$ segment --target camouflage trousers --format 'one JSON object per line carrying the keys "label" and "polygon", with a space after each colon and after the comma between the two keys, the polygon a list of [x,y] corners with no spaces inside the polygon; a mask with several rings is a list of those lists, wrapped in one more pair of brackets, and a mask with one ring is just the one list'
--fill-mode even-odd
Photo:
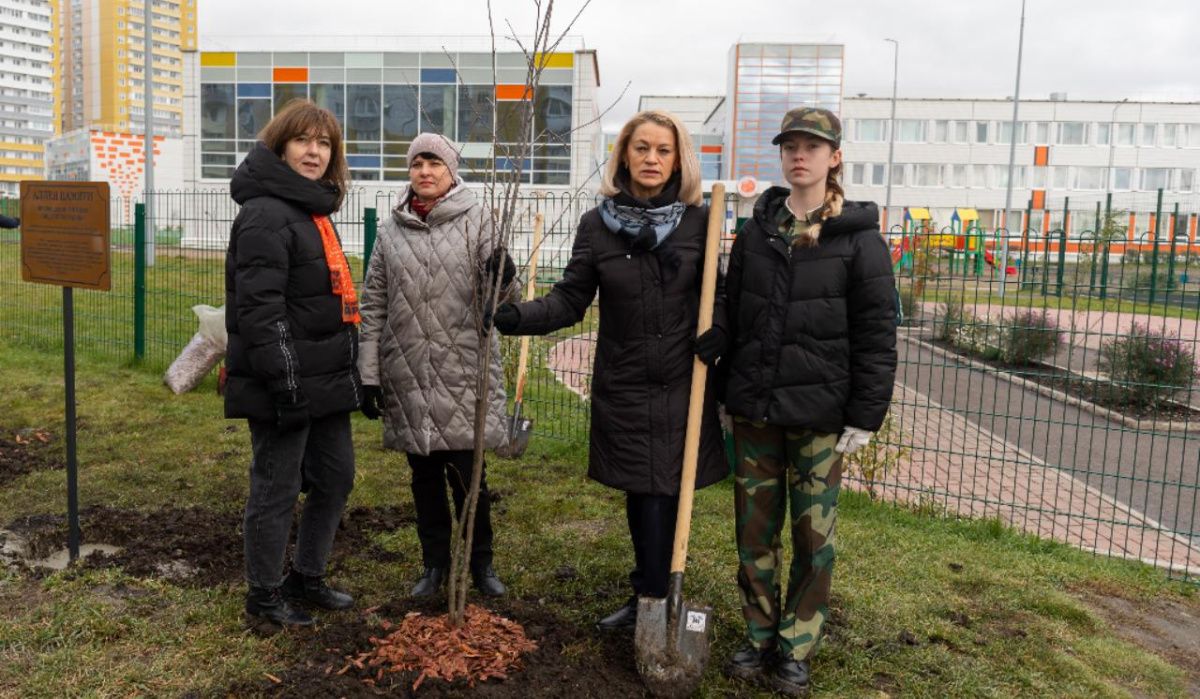
{"label": "camouflage trousers", "polygon": [[[760,649],[775,646],[780,654],[804,661],[815,653],[826,620],[835,552],[835,525],[843,457],[834,451],[838,435],[774,426],[738,418],[734,420],[736,534],[739,556],[738,584],[749,641]],[[792,553],[786,595],[781,604],[781,532],[790,507]]]}

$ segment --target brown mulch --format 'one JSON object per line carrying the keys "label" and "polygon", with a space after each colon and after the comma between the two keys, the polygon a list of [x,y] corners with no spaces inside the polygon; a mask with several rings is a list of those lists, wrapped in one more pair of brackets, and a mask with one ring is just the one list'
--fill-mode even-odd
{"label": "brown mulch", "polygon": [[420,671],[386,672],[380,677],[378,668],[346,666],[348,659],[372,650],[381,633],[381,619],[402,619],[415,610],[430,618],[446,612],[445,596],[432,599],[398,599],[359,613],[321,614],[317,628],[311,633],[293,633],[297,644],[284,663],[271,669],[259,679],[200,690],[189,696],[284,697],[293,698],[416,697],[422,699],[481,697],[488,699],[529,699],[533,697],[557,697],[588,698],[643,697],[648,695],[634,664],[633,633],[602,634],[589,624],[581,626],[560,615],[573,602],[557,597],[487,599],[484,603],[496,614],[520,623],[536,648],[521,655],[522,669],[510,671],[506,680],[495,678],[470,685],[463,676],[451,681],[429,677],[416,690],[412,689]]}
{"label": "brown mulch", "polygon": [[454,627],[448,614],[433,616],[414,611],[407,614],[398,626],[384,620],[380,627],[389,633],[381,638],[371,637],[372,649],[349,657],[339,675],[353,667],[360,670],[375,671],[376,677],[364,679],[364,683],[374,685],[387,673],[417,671],[417,676],[411,687],[415,692],[426,679],[439,679],[451,682],[464,678],[470,688],[478,682],[493,679],[508,679],[510,672],[522,670],[521,655],[537,649],[537,644],[529,639],[521,625],[476,605],[467,605],[462,626]]}

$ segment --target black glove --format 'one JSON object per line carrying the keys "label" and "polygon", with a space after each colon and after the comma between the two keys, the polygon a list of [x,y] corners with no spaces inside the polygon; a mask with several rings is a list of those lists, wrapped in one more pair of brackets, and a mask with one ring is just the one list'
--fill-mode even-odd
{"label": "black glove", "polygon": [[496,279],[497,275],[501,273],[500,269],[503,269],[501,279],[501,289],[507,287],[516,276],[517,270],[515,263],[511,257],[504,248],[497,247],[493,252],[486,264],[486,268],[489,281]]}
{"label": "black glove", "polygon": [[520,311],[515,304],[505,303],[497,306],[494,314],[489,311],[485,311],[483,322],[485,331],[494,325],[497,331],[505,335],[512,334],[517,328],[520,322]]}
{"label": "black glove", "polygon": [[280,432],[289,432],[301,429],[309,424],[310,418],[308,407],[309,403],[301,390],[298,388],[291,391],[285,391],[272,394],[275,407],[277,420],[277,427]]}
{"label": "black glove", "polygon": [[719,327],[714,326],[693,340],[693,351],[702,362],[709,366],[714,366],[719,358],[728,350],[728,339],[725,332]]}
{"label": "black glove", "polygon": [[376,420],[380,418],[384,411],[384,404],[382,388],[375,385],[364,385],[364,398],[361,409],[364,416],[371,420]]}

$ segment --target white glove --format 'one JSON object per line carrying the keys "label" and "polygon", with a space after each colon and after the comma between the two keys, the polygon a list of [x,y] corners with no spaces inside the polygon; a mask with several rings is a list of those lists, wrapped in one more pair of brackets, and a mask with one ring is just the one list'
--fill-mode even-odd
{"label": "white glove", "polygon": [[850,426],[846,426],[840,438],[835,447],[835,451],[850,456],[869,443],[874,433],[869,431]]}

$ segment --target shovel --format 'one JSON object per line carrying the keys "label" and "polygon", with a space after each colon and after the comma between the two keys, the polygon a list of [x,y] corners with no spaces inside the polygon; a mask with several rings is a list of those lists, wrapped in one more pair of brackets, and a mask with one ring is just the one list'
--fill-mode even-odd
{"label": "shovel", "polygon": [[[507,416],[507,440],[494,450],[497,455],[506,458],[516,458],[522,456],[528,445],[534,421],[522,414],[523,391],[525,387],[531,338],[524,335],[520,341],[520,347],[514,401],[512,413]],[[543,213],[538,213],[535,218],[533,236],[532,249],[528,266],[528,274],[525,296],[526,301],[532,300],[535,294],[537,262],[543,232]]]}
{"label": "shovel", "polygon": [[[676,526],[667,597],[663,599],[643,597],[639,598],[635,638],[636,665],[646,686],[654,696],[681,697],[691,695],[697,689],[709,656],[709,641],[712,630],[712,607],[686,603],[681,595],[690,528],[708,365],[694,358]],[[711,328],[721,226],[724,213],[724,185],[713,185],[707,231],[697,336]]]}

